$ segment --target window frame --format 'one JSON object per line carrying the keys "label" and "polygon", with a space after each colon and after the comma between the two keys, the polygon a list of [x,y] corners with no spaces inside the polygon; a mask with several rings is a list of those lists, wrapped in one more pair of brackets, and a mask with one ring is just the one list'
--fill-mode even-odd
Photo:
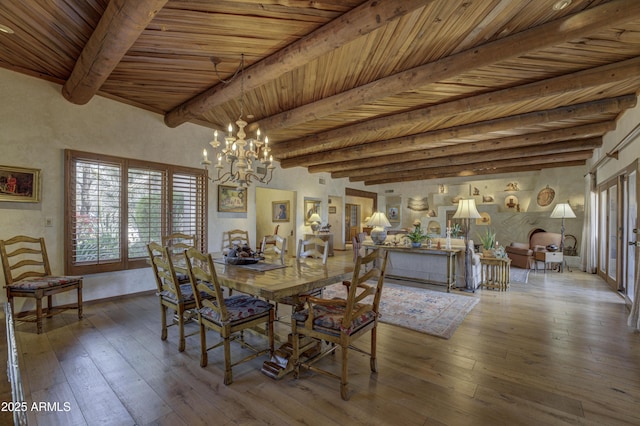
{"label": "window frame", "polygon": [[[170,235],[179,223],[173,223],[173,205],[174,175],[191,175],[195,177],[194,192],[197,198],[194,206],[196,217],[195,223],[198,248],[202,251],[207,249],[208,221],[208,181],[206,170],[174,165],[73,150],[65,150],[64,177],[65,181],[64,226],[65,274],[72,275],[79,275],[135,269],[149,267],[147,256],[129,258],[129,220],[128,197],[129,178],[128,173],[130,169],[146,169],[159,171],[164,174],[163,181],[161,185],[164,199],[161,203],[161,235]],[[115,164],[120,166],[120,210],[119,214],[120,222],[119,238],[121,250],[120,258],[113,261],[80,263],[74,261],[75,235],[76,194],[75,189],[75,172],[77,163],[84,160],[99,163]]]}

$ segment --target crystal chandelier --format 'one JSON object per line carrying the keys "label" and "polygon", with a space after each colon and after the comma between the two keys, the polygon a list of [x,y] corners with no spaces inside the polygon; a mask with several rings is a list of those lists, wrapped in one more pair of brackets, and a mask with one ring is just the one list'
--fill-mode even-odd
{"label": "crystal chandelier", "polygon": [[[243,119],[244,99],[244,55],[242,55],[240,68],[241,80],[240,115],[236,123],[238,129],[235,138],[233,134],[233,125],[229,123],[227,135],[224,139],[224,146],[218,139],[218,131],[214,130],[214,138],[210,143],[217,161],[214,167],[216,171],[215,176],[208,178],[213,182],[218,182],[222,184],[229,182],[236,184],[240,188],[247,188],[253,180],[266,184],[271,181],[275,167],[273,163],[273,157],[269,155],[268,136],[261,140],[260,129],[256,130],[256,138],[248,138],[244,130],[248,123]],[[201,163],[207,168],[212,164],[208,158],[207,147],[203,151],[203,159]]]}

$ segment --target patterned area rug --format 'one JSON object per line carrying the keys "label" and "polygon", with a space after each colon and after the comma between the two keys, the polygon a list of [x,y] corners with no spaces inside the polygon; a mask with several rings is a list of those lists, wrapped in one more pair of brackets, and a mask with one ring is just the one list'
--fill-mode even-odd
{"label": "patterned area rug", "polygon": [[[478,297],[425,289],[387,283],[385,281],[380,304],[381,322],[400,326],[442,338],[449,339],[467,315],[479,301]],[[346,297],[346,289],[341,283],[326,287],[323,293],[323,298]]]}
{"label": "patterned area rug", "polygon": [[527,283],[528,281],[528,276],[530,271],[529,269],[525,269],[514,267],[510,267],[510,280],[511,282],[520,283]]}

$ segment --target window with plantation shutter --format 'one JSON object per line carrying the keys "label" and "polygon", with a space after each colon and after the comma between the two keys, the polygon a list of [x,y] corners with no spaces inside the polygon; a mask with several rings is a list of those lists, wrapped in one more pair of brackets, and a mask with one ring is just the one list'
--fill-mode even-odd
{"label": "window with plantation shutter", "polygon": [[203,170],[67,150],[65,154],[65,186],[66,190],[65,219],[66,274],[83,274],[148,267],[146,244],[152,241],[161,241],[162,236],[175,232],[195,234],[201,251],[206,249],[207,179]]}

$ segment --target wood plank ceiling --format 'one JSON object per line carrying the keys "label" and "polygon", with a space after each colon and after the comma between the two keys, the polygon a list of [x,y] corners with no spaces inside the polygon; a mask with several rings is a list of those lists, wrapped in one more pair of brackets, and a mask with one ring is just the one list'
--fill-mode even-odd
{"label": "wood plank ceiling", "polygon": [[[240,116],[242,92],[244,117],[251,133],[258,127],[269,135],[273,155],[283,168],[302,166],[312,172],[330,172],[332,176],[374,184],[527,171],[584,164],[623,111],[634,106],[640,83],[640,0],[573,0],[562,9],[556,0],[323,0],[319,1],[275,0],[85,0],[37,1],[5,0],[0,7],[0,23],[14,32],[0,34],[0,66],[61,84],[63,96],[73,103],[84,104],[97,94],[164,115],[166,125],[175,127],[189,121],[223,131]],[[237,73],[244,54],[245,71]],[[190,150],[194,141],[183,141]]]}

